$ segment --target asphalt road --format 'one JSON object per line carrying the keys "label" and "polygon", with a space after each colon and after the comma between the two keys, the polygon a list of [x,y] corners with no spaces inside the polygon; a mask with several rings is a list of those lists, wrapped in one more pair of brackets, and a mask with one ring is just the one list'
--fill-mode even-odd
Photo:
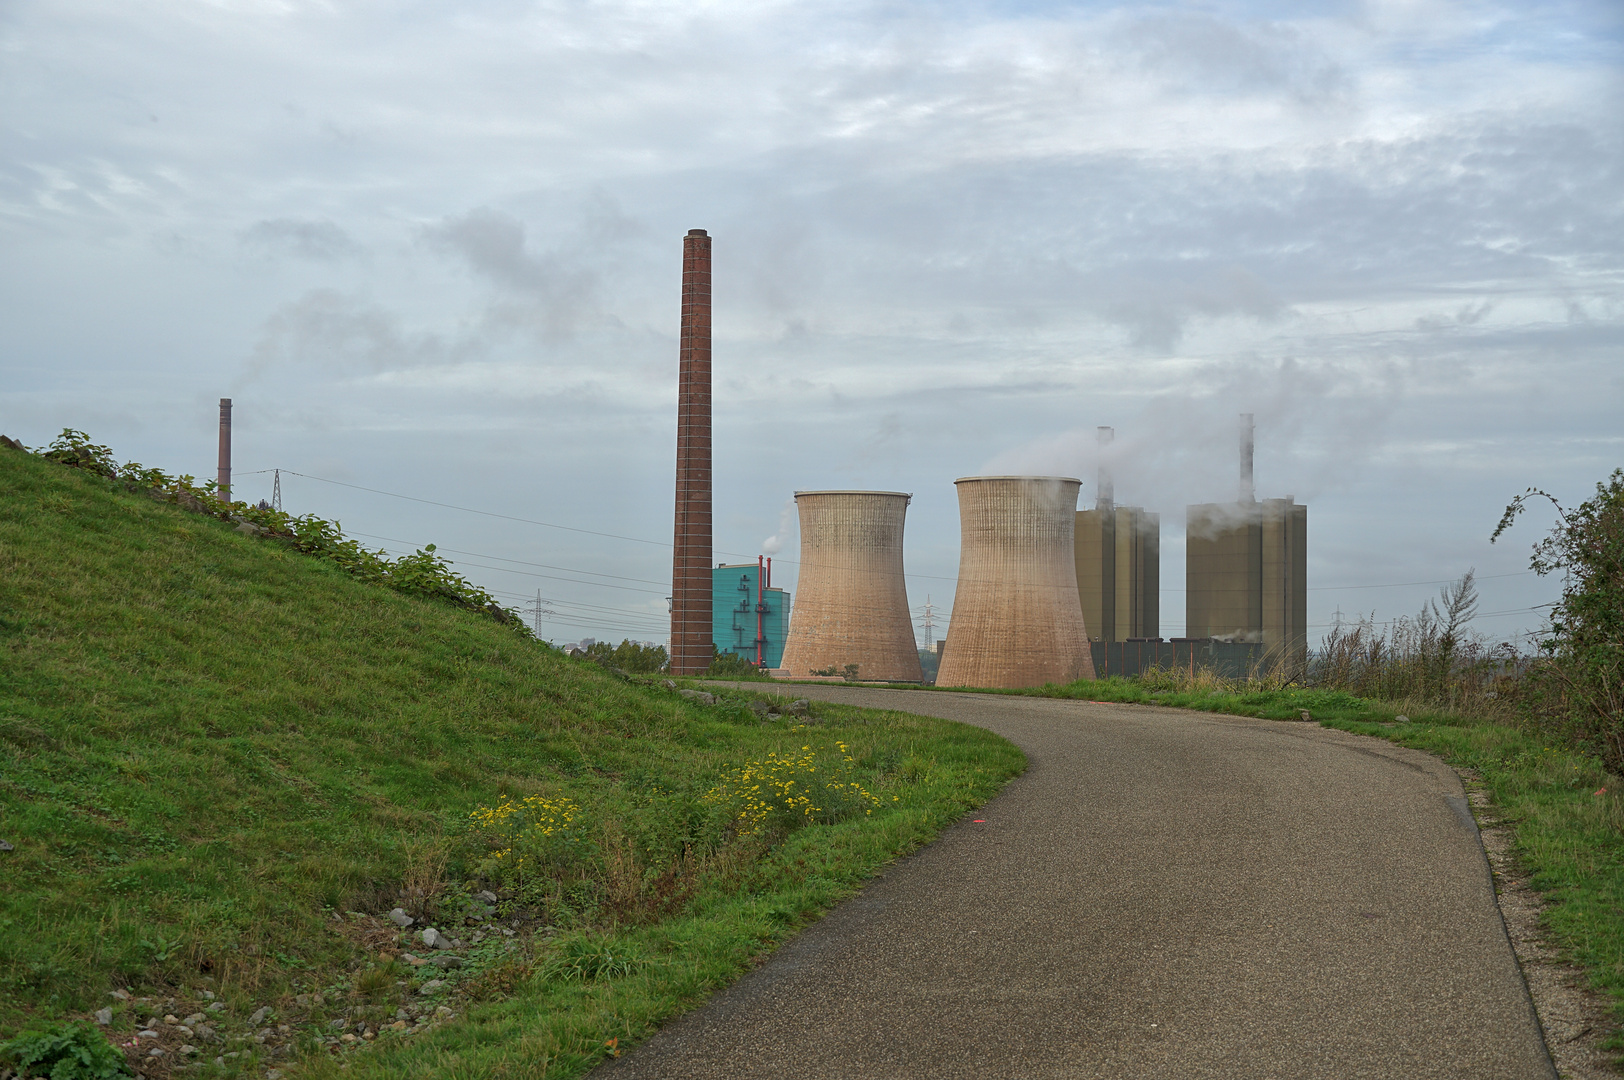
{"label": "asphalt road", "polygon": [[800,686],[793,694],[945,717],[984,726],[1012,740],[1028,754],[1031,768],[991,802],[891,869],[706,1005],[668,1024],[647,1043],[593,1074],[606,1080],[740,1078],[1337,1078],[1555,1078],[1542,1035],[1497,909],[1487,865],[1457,777],[1426,754],[1312,725],[1249,720],[1167,709],[998,696]]}

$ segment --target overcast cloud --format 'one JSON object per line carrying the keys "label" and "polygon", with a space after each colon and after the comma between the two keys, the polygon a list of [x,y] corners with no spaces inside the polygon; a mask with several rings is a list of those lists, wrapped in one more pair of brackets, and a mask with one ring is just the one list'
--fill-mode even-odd
{"label": "overcast cloud", "polygon": [[[681,235],[693,227],[715,236],[717,559],[774,551],[791,588],[798,543],[784,503],[797,487],[912,490],[907,549],[911,603],[950,606],[958,556],[955,477],[993,470],[1078,475],[1092,500],[1097,424],[1117,428],[1110,461],[1118,499],[1163,515],[1163,635],[1183,630],[1183,506],[1234,493],[1236,413],[1256,413],[1258,493],[1309,502],[1310,623],[1412,612],[1437,586],[1474,565],[1483,577],[1483,632],[1510,638],[1534,626],[1558,586],[1523,572],[1543,523],[1528,518],[1495,547],[1486,541],[1508,499],[1533,484],[1576,504],[1624,457],[1624,13],[1617,4],[1373,3],[1280,4],[540,3],[375,4],[290,0],[20,1],[0,9],[0,431],[39,446],[64,427],[85,429],[127,458],[212,476],[216,398],[235,398],[239,495],[266,497],[278,466],[288,509],[325,514],[390,551],[436,541],[467,574],[518,604],[539,592],[553,604],[544,637],[666,637]],[[627,538],[613,539],[402,501],[306,476]]]}

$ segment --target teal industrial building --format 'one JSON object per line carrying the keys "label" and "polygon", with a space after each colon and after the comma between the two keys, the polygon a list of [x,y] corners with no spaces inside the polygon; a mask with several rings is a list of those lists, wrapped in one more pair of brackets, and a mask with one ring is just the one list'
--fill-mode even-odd
{"label": "teal industrial building", "polygon": [[771,586],[771,559],[754,563],[718,565],[712,572],[713,643],[719,653],[735,655],[764,668],[780,668],[789,625],[790,595],[783,590]]}

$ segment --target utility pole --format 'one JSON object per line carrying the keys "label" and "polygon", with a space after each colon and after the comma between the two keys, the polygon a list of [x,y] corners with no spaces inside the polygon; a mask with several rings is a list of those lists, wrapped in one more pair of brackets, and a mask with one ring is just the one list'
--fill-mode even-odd
{"label": "utility pole", "polygon": [[273,469],[273,490],[271,504],[273,510],[282,511],[282,503],[280,483],[280,469]]}
{"label": "utility pole", "polygon": [[533,621],[533,631],[536,637],[540,638],[540,622],[543,615],[554,616],[558,613],[547,605],[551,602],[543,599],[539,589],[533,601],[526,601],[527,613],[532,615]]}
{"label": "utility pole", "polygon": [[923,608],[923,616],[918,621],[925,632],[926,640],[926,652],[934,649],[934,638],[933,634],[936,623],[934,617],[936,607],[931,601],[928,593],[927,600]]}

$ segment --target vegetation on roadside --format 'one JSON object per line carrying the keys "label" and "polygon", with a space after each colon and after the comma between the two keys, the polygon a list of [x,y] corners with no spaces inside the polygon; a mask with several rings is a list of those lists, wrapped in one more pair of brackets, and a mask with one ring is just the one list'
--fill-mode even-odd
{"label": "vegetation on roadside", "polygon": [[[0,1001],[0,1037],[79,1020],[110,1010],[100,1033],[120,1045],[139,1074],[250,1075],[291,1060],[303,1076],[577,1075],[731,979],[882,866],[987,798],[1023,765],[1018,750],[987,732],[951,722],[816,704],[791,713],[737,689],[706,700],[565,656],[461,599],[356,570],[286,529],[244,530],[199,496],[196,510],[161,486],[0,448],[0,840]],[[828,783],[856,784],[870,807],[739,827],[739,802],[718,794],[752,765],[804,755],[815,750],[817,798],[846,798]]]}
{"label": "vegetation on roadside", "polygon": [[612,646],[605,642],[595,642],[584,650],[586,658],[612,670],[625,674],[653,674],[665,671],[670,660],[664,646],[640,644],[624,638],[620,645]]}
{"label": "vegetation on roadside", "polygon": [[702,673],[705,678],[741,681],[773,682],[772,677],[746,658],[732,652],[722,652],[712,645],[713,658],[709,667]]}
{"label": "vegetation on roadside", "polygon": [[1504,534],[1532,497],[1546,498],[1555,508],[1559,519],[1549,535],[1535,546],[1530,567],[1542,576],[1560,572],[1565,588],[1538,643],[1538,657],[1520,681],[1519,692],[1527,722],[1551,738],[1566,740],[1598,756],[1614,773],[1624,773],[1624,469],[1615,469],[1606,483],[1598,483],[1595,497],[1570,512],[1546,492],[1531,489],[1508,506],[1493,538]]}

